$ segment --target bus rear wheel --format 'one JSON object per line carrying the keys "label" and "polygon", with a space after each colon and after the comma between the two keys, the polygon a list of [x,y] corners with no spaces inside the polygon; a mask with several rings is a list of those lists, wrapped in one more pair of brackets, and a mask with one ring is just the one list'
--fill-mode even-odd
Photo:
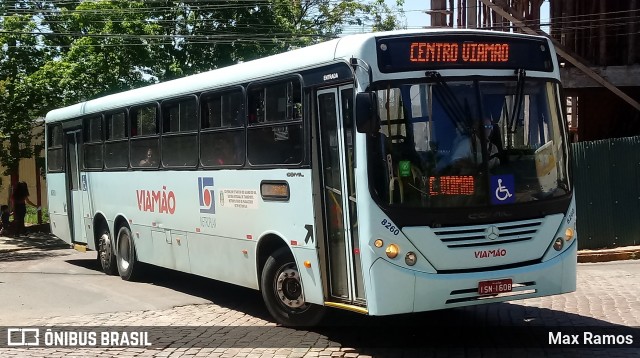
{"label": "bus rear wheel", "polygon": [[114,252],[113,241],[110,233],[108,229],[104,228],[101,230],[101,234],[98,241],[98,260],[103,271],[105,273],[109,275],[114,275],[117,273],[117,269],[116,256]]}
{"label": "bus rear wheel", "polygon": [[317,305],[305,302],[304,292],[299,272],[292,255],[285,247],[274,252],[267,260],[262,271],[261,282],[261,287],[262,295],[268,310],[275,319],[280,323],[286,326],[311,326],[316,324],[320,321],[324,314],[324,307]]}
{"label": "bus rear wheel", "polygon": [[130,281],[134,280],[139,269],[136,269],[138,265],[136,255],[135,248],[130,229],[125,225],[118,230],[117,251],[117,267],[120,277],[124,280]]}

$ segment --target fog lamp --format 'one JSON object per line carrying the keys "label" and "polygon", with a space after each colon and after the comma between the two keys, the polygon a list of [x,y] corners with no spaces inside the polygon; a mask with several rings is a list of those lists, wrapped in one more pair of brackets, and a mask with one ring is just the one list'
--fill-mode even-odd
{"label": "fog lamp", "polygon": [[396,258],[399,252],[399,248],[398,246],[394,244],[390,244],[386,249],[385,252],[388,257],[394,259],[392,258]]}
{"label": "fog lamp", "polygon": [[553,245],[553,248],[557,251],[563,250],[562,249],[564,244],[564,240],[561,237],[557,237]]}
{"label": "fog lamp", "polygon": [[411,252],[411,251],[407,253],[405,257],[405,262],[408,266],[412,266],[416,264],[417,259],[417,255],[413,252]]}

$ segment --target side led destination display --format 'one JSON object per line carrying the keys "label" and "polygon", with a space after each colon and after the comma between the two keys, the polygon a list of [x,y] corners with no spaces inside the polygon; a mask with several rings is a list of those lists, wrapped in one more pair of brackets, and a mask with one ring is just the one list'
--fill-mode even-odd
{"label": "side led destination display", "polygon": [[377,38],[377,51],[380,71],[385,73],[401,71],[409,71],[461,68],[484,69],[521,69],[536,71],[552,72],[552,64],[551,55],[546,41],[542,39],[528,38],[515,38],[504,36],[488,35],[484,36],[455,34],[457,35],[409,36]]}

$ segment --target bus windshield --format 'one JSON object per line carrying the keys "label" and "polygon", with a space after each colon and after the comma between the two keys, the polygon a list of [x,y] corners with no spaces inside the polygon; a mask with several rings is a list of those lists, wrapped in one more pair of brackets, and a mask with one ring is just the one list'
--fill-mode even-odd
{"label": "bus windshield", "polygon": [[559,87],[555,82],[522,77],[518,79],[500,80],[448,80],[438,77],[436,81],[404,83],[392,82],[379,83],[374,88],[380,125],[380,132],[370,140],[373,191],[383,205],[432,208],[476,207],[523,203],[544,200],[569,194],[567,147],[561,112],[557,99]]}

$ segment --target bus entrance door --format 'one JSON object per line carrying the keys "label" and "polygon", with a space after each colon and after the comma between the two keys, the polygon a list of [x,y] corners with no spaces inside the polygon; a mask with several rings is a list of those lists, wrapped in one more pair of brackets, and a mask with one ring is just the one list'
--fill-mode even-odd
{"label": "bus entrance door", "polygon": [[328,283],[331,301],[363,306],[365,302],[358,237],[354,174],[354,128],[352,116],[354,87],[350,85],[318,91],[317,96],[319,125],[320,157],[324,219],[326,256],[328,263]]}
{"label": "bus entrance door", "polygon": [[87,244],[87,238],[84,226],[83,192],[80,169],[80,147],[82,130],[72,130],[65,132],[67,147],[67,165],[65,171],[68,190],[67,195],[68,208],[67,209],[72,242]]}

